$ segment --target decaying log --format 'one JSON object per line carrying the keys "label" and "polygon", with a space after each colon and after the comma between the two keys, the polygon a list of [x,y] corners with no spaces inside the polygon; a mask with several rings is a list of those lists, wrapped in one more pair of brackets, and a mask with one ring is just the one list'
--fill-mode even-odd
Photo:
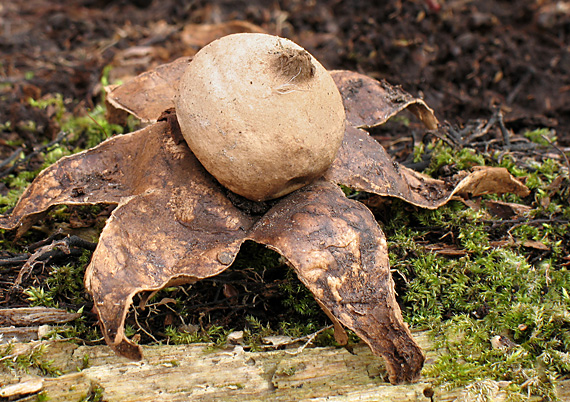
{"label": "decaying log", "polygon": [[70,313],[63,309],[50,308],[44,307],[27,307],[25,308],[16,308],[0,309],[0,327],[11,326],[26,326],[48,324],[60,324],[74,320],[80,317],[81,313]]}
{"label": "decaying log", "polygon": [[[382,360],[371,353],[369,348],[363,344],[356,345],[351,353],[343,348],[306,348],[300,353],[294,354],[295,349],[260,352],[249,352],[238,346],[223,350],[213,349],[204,344],[144,347],[144,360],[136,362],[117,356],[106,346],[79,346],[68,343],[49,343],[46,359],[53,360],[52,366],[68,374],[53,378],[31,377],[18,378],[16,374],[6,369],[0,369],[0,384],[13,385],[21,382],[21,386],[6,389],[25,389],[28,384],[35,385],[34,392],[27,395],[14,396],[20,401],[36,401],[38,391],[43,393],[52,401],[75,401],[102,390],[104,401],[246,401],[261,400],[284,401],[302,400],[363,401],[391,400],[406,401],[430,401],[432,390],[429,383],[424,382],[408,385],[393,386],[384,380],[387,374]],[[415,338],[422,344],[426,344],[427,338],[423,333]]]}
{"label": "decaying log", "polygon": [[38,340],[50,330],[49,324],[62,324],[76,319],[80,317],[81,313],[70,313],[63,309],[40,307],[27,307],[23,308],[14,308],[0,309],[0,344],[12,342],[28,342]]}
{"label": "decaying log", "polygon": [[[45,360],[52,360],[52,367],[59,369],[66,374],[58,377],[44,377],[40,375],[22,374],[0,366],[0,400],[36,401],[40,392],[54,402],[69,402],[99,394],[107,402],[152,401],[300,401],[461,401],[474,400],[475,395],[468,393],[477,387],[469,387],[449,391],[431,385],[432,379],[426,378],[415,384],[393,386],[384,380],[387,374],[382,360],[372,354],[365,344],[356,345],[351,352],[343,348],[307,348],[295,355],[296,348],[266,352],[249,352],[238,346],[225,349],[214,349],[204,344],[144,347],[144,360],[136,362],[117,356],[108,346],[80,346],[66,342],[43,341],[47,348]],[[426,333],[415,333],[414,337],[426,354],[428,365],[439,352],[435,350]],[[486,379],[488,388],[497,390],[492,400],[505,400],[504,384]],[[570,400],[570,380],[559,382],[557,391],[560,400]],[[12,347],[12,355],[28,353],[37,343],[17,344]]]}

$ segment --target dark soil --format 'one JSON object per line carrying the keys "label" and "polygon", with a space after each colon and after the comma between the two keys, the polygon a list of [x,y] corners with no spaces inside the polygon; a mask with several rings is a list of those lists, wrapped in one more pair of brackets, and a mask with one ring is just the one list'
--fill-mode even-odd
{"label": "dark soil", "polygon": [[[130,72],[137,73],[155,65],[195,51],[180,41],[183,26],[190,23],[213,23],[242,18],[259,25],[269,32],[292,38],[310,51],[329,69],[351,69],[401,85],[412,94],[422,96],[436,112],[440,120],[460,125],[470,119],[490,117],[495,106],[503,109],[507,126],[515,131],[543,127],[556,129],[561,146],[570,145],[570,9],[567,2],[546,0],[498,1],[440,0],[441,8],[437,11],[428,6],[434,2],[420,0],[379,2],[377,6],[368,1],[274,1],[219,1],[81,0],[62,2],[43,0],[17,0],[4,3],[0,9],[0,55],[0,75],[2,104],[0,122],[10,121],[13,132],[5,129],[1,137],[28,136],[21,127],[24,121],[33,120],[46,136],[53,137],[58,131],[49,117],[27,107],[26,99],[61,92],[78,114],[93,105],[100,93],[99,81],[104,67],[110,63],[123,70],[126,65],[135,65]],[[38,139],[26,138],[31,144]]]}
{"label": "dark soil", "polygon": [[113,65],[110,79],[128,77],[181,56],[194,54],[198,49],[187,44],[183,29],[188,24],[217,23],[235,19],[246,20],[260,26],[268,32],[291,38],[312,53],[329,69],[351,69],[400,85],[413,95],[420,96],[434,109],[440,121],[462,126],[474,119],[490,119],[500,108],[507,128],[517,134],[535,128],[555,129],[560,147],[570,147],[570,3],[551,0],[494,1],[490,0],[439,0],[441,8],[434,7],[434,0],[394,0],[385,2],[326,0],[307,1],[285,0],[270,2],[259,0],[238,1],[112,0],[72,0],[64,2],[44,0],[12,0],[0,4],[0,161],[15,152],[14,143],[23,143],[23,153],[30,153],[42,143],[55,139],[60,131],[52,109],[39,110],[30,106],[28,100],[62,94],[67,109],[77,115],[84,115],[101,99],[101,77],[106,66]]}

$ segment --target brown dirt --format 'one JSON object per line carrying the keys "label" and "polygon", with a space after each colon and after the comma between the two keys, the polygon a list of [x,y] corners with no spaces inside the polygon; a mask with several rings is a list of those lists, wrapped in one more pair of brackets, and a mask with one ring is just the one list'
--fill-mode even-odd
{"label": "brown dirt", "polygon": [[[568,2],[546,0],[498,1],[440,0],[442,8],[436,12],[428,6],[430,2],[418,0],[385,2],[378,6],[366,1],[279,1],[268,5],[262,1],[200,1],[190,2],[135,0],[128,1],[78,0],[63,3],[44,0],[18,0],[3,4],[0,9],[2,61],[0,65],[1,94],[4,107],[0,109],[0,122],[11,121],[13,130],[20,136],[28,136],[21,127],[23,121],[33,120],[47,137],[53,137],[57,129],[49,117],[28,108],[24,99],[60,92],[80,111],[92,105],[99,93],[99,80],[104,66],[111,63],[124,65],[138,60],[133,72],[140,72],[150,64],[171,60],[192,50],[180,40],[184,24],[221,22],[233,19],[244,19],[259,25],[269,32],[292,38],[313,53],[330,69],[352,69],[399,84],[411,93],[422,95],[442,119],[458,125],[474,118],[489,118],[497,105],[503,109],[508,127],[516,131],[536,127],[556,128],[561,146],[570,144],[570,9]],[[15,133],[5,129],[1,137],[8,138]],[[140,52],[124,53],[136,47]]]}

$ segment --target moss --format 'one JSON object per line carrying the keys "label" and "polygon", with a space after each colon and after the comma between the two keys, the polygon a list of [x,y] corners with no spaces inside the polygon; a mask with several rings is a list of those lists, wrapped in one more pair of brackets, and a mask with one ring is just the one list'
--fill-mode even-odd
{"label": "moss", "polygon": [[13,344],[2,345],[0,349],[0,362],[4,367],[17,372],[30,373],[53,377],[62,375],[62,370],[55,366],[54,365],[54,361],[49,359],[49,352],[48,347],[44,344],[40,344],[31,348],[26,352],[15,353]]}
{"label": "moss", "polygon": [[[429,174],[435,174],[444,166],[451,166],[456,170],[463,170],[468,169],[474,166],[481,166],[485,165],[485,159],[483,155],[475,150],[470,148],[454,149],[446,145],[442,142],[438,142],[433,145],[428,146],[432,153],[431,161],[430,165],[426,171]],[[420,156],[419,151],[416,151],[414,157],[417,160]]]}
{"label": "moss", "polygon": [[16,174],[8,176],[2,179],[2,181],[8,189],[7,195],[0,195],[0,213],[4,213],[14,206],[26,188],[36,176],[38,172],[34,171],[23,171]]}
{"label": "moss", "polygon": [[310,291],[297,279],[297,275],[292,269],[288,269],[287,272],[286,279],[280,287],[280,290],[283,294],[282,302],[284,307],[290,310],[297,315],[303,316],[309,319],[318,317],[322,314],[321,310]]}
{"label": "moss", "polygon": [[[37,156],[41,161],[40,167],[29,170],[30,166],[23,166],[0,180],[8,189],[8,193],[0,197],[0,213],[4,213],[15,204],[24,190],[40,171],[51,165],[64,156],[72,154],[95,146],[104,140],[114,135],[134,131],[138,124],[135,119],[131,118],[127,120],[127,127],[122,127],[118,125],[109,123],[105,117],[106,113],[102,96],[99,103],[91,110],[82,115],[74,115],[68,111],[73,105],[73,100],[65,99],[60,93],[39,99],[28,99],[30,106],[37,109],[49,109],[50,118],[56,127],[59,127],[60,131],[58,138],[53,142],[44,141]],[[38,129],[33,121],[23,122],[20,128],[39,136]],[[9,168],[27,161],[26,157],[24,153],[5,168]],[[11,127],[7,123],[0,126],[0,131],[10,131]],[[17,141],[10,141],[9,145],[16,146],[23,145]],[[103,76],[102,81],[108,76],[108,70]]]}
{"label": "moss", "polygon": [[[484,195],[483,200],[500,200],[522,203],[532,208],[526,215],[500,218],[492,215],[483,202],[477,211],[459,202],[453,202],[434,211],[423,210],[407,206],[400,202],[393,202],[391,209],[398,211],[383,222],[390,246],[390,258],[404,316],[415,327],[428,328],[442,352],[434,364],[427,367],[423,374],[439,385],[450,388],[475,384],[472,391],[483,395],[474,382],[481,380],[508,381],[506,392],[511,400],[526,400],[531,397],[554,399],[554,385],[557,379],[570,375],[570,313],[568,257],[570,251],[567,246],[569,238],[568,171],[563,160],[512,160],[504,157],[501,164],[523,179],[532,191],[531,195],[523,199],[509,195]],[[470,151],[454,156],[448,147],[440,143],[434,147],[433,160],[429,170],[433,173],[444,164],[465,166],[472,160]],[[458,252],[453,255],[434,252],[427,246],[435,243],[444,249]],[[493,346],[492,341],[498,335],[510,341],[505,348]],[[481,155],[489,165],[497,165],[489,155]]]}
{"label": "moss", "polygon": [[[84,272],[90,258],[91,252],[85,251],[75,262],[63,265],[52,265],[47,268],[49,274],[40,286],[28,286],[23,292],[31,306],[38,306],[58,308],[66,308],[75,312],[82,313],[85,306],[90,304],[91,300],[84,288],[83,281]],[[92,318],[83,315],[69,324],[51,326],[51,330],[43,338],[48,339],[56,339],[65,338],[90,341],[99,340],[101,336],[97,326],[93,326]]]}
{"label": "moss", "polygon": [[50,399],[46,392],[44,390],[36,395],[36,401],[39,402],[49,401]]}
{"label": "moss", "polygon": [[186,331],[180,329],[173,326],[166,327],[165,334],[169,343],[176,344],[206,343],[210,343],[216,346],[222,347],[226,344],[228,335],[233,330],[214,325],[213,325],[205,329],[195,328],[195,331],[189,329]]}
{"label": "moss", "polygon": [[97,385],[93,385],[88,394],[78,402],[98,402],[103,400],[103,396],[104,390],[103,388]]}
{"label": "moss", "polygon": [[532,131],[528,131],[523,135],[531,141],[540,145],[548,146],[549,145],[556,142],[557,138],[554,131],[546,128],[540,128]]}

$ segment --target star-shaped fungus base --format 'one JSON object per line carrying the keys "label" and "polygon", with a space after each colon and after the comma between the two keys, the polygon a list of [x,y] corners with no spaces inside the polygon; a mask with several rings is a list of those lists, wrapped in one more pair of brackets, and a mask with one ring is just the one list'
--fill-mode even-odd
{"label": "star-shaped fungus base", "polygon": [[[24,232],[54,205],[117,204],[103,231],[85,275],[85,285],[92,296],[105,340],[118,353],[135,360],[142,357],[141,348],[125,337],[124,322],[134,296],[143,291],[154,292],[169,286],[195,282],[219,274],[232,264],[242,244],[248,240],[263,244],[283,255],[333,322],[337,341],[346,344],[347,337],[342,326],[352,329],[377,355],[384,357],[391,384],[418,380],[425,358],[403,320],[396,298],[389,267],[386,239],[372,213],[361,203],[347,198],[337,184],[383,196],[397,197],[423,208],[436,208],[461,192],[480,194],[488,191],[493,182],[500,182],[503,190],[523,194],[528,190],[503,169],[481,169],[461,176],[454,185],[419,174],[394,162],[382,147],[362,129],[380,124],[407,107],[429,127],[435,128],[438,123],[429,107],[400,89],[358,74],[344,71],[332,72],[342,94],[347,114],[347,127],[343,143],[334,163],[322,178],[280,199],[264,203],[254,203],[231,193],[206,172],[183,140],[174,110],[155,117],[152,113],[170,108],[169,98],[177,75],[166,67],[146,73],[110,94],[110,99],[135,114],[154,123],[136,132],[111,138],[92,149],[62,159],[42,172],[25,192],[11,214],[0,218],[0,227]],[[132,105],[137,86],[151,81],[151,105]],[[163,91],[165,96],[152,98],[152,91]],[[188,61],[183,59],[171,64],[177,66]],[[148,80],[160,73],[162,78]]]}

